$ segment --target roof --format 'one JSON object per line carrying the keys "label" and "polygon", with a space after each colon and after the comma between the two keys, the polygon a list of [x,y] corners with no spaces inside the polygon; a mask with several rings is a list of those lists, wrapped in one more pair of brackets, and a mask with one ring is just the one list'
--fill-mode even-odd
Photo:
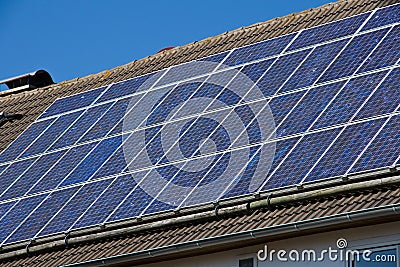
{"label": "roof", "polygon": [[[367,223],[376,223],[398,219],[396,215],[399,195],[399,180],[395,173],[388,172],[381,175],[378,183],[358,182],[353,185],[321,194],[319,189],[309,192],[301,198],[291,197],[281,202],[272,198],[261,205],[255,204],[252,209],[247,209],[248,205],[219,210],[204,211],[204,216],[189,218],[184,214],[177,214],[142,222],[135,221],[130,225],[119,226],[123,231],[111,228],[98,229],[94,233],[67,237],[67,242],[52,241],[42,244],[29,244],[28,250],[24,248],[3,251],[0,257],[5,266],[51,266],[90,261],[125,254],[130,254],[113,260],[123,260],[142,262],[157,260],[177,254],[186,255],[221,249],[217,240],[233,247],[243,238],[250,244],[260,239],[251,237],[248,232],[266,231],[258,238],[276,238],[279,231],[275,232],[271,229],[289,226],[292,230],[285,233],[302,234],[298,230],[294,231],[293,225],[312,222],[314,220],[327,220],[327,225],[309,226],[314,231],[321,231],[327,227],[331,229],[344,224],[352,227]],[[24,115],[22,119],[0,126],[0,152],[9,144],[41,114],[55,99],[134,77],[238,47],[268,39],[332,21],[340,19],[399,2],[398,0],[343,0],[313,9],[245,27],[194,43],[160,52],[154,55],[110,70],[38,89],[0,92],[0,111]],[[347,219],[349,214],[372,211],[381,212],[378,220],[375,212],[361,222],[355,217],[351,222],[339,220],[343,214]],[[338,216],[334,222],[328,220],[331,216]],[[192,246],[201,243],[202,249]],[[149,257],[149,251],[153,251],[153,257]],[[274,203],[274,209],[270,208],[270,203]],[[168,250],[172,245],[175,251]],[[156,249],[160,254],[156,258]]]}

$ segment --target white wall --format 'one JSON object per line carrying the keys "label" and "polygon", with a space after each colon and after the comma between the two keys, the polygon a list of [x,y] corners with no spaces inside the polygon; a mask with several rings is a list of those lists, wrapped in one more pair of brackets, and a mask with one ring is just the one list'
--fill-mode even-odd
{"label": "white wall", "polygon": [[[400,222],[394,222],[392,223],[382,224],[378,225],[348,229],[294,238],[273,242],[267,244],[269,250],[273,249],[278,250],[282,249],[289,251],[292,249],[300,250],[313,249],[318,252],[331,246],[333,249],[337,249],[336,244],[337,239],[344,238],[348,241],[348,249],[365,249],[379,245],[388,245],[396,243],[400,243]],[[180,267],[238,267],[238,260],[241,258],[247,258],[252,256],[256,257],[257,252],[264,248],[264,244],[248,247],[217,253],[176,260],[163,262],[155,264],[145,265],[142,267],[163,267],[167,266]],[[263,262],[258,261],[255,266],[262,267],[277,267],[290,265],[298,267],[313,266],[318,267],[322,265],[321,262],[299,262],[288,264],[288,262],[280,262],[276,260],[272,262],[267,261]],[[323,264],[324,267],[342,267],[346,266],[344,262],[338,261],[334,262],[326,260]]]}

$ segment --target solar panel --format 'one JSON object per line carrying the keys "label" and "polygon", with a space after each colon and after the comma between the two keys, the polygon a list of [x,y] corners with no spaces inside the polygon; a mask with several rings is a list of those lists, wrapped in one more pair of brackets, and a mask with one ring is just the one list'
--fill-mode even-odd
{"label": "solar panel", "polygon": [[357,174],[399,165],[400,144],[398,87],[399,83],[399,4],[228,51],[57,100],[9,146],[0,155],[0,244],[3,245],[106,223],[259,193],[270,192],[284,188],[327,181],[351,174]]}

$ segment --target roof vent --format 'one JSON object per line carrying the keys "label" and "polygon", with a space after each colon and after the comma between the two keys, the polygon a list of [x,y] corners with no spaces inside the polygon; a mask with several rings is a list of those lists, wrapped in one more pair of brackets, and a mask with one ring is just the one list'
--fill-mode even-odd
{"label": "roof vent", "polygon": [[32,89],[37,88],[44,87],[48,85],[54,84],[52,78],[48,72],[44,70],[39,70],[34,72],[7,79],[0,81],[0,84],[5,84],[7,85],[9,89]]}

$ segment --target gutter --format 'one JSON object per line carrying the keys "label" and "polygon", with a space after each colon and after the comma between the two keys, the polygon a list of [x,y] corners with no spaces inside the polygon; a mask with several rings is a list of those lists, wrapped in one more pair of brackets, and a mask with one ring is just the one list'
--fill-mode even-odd
{"label": "gutter", "polygon": [[[280,196],[275,197],[271,195],[265,199],[261,199],[238,205],[223,207],[216,206],[215,209],[184,215],[177,213],[174,217],[166,218],[161,214],[159,218],[149,218],[155,221],[149,221],[145,218],[135,220],[136,224],[127,227],[126,222],[114,223],[111,227],[103,224],[102,228],[96,226],[97,232],[90,228],[90,233],[85,233],[80,230],[64,234],[53,236],[42,240],[32,240],[28,242],[21,242],[7,246],[2,248],[3,252],[0,256],[0,260],[10,258],[21,256],[25,256],[30,253],[36,253],[57,248],[64,248],[69,245],[93,242],[106,238],[119,237],[125,235],[156,229],[189,222],[194,223],[217,217],[229,216],[248,213],[249,211],[263,208],[271,210],[276,206],[317,198],[321,198],[354,191],[360,191],[378,187],[396,185],[400,184],[400,175],[372,180],[340,185],[324,189],[320,189],[288,195]],[[297,229],[301,226],[295,223],[296,228],[292,225],[290,228]],[[254,236],[259,232],[258,231],[251,231]],[[397,208],[390,211],[397,214]],[[280,225],[278,229],[284,229],[284,225]],[[335,224],[340,219],[335,217]],[[173,245],[175,252],[177,245]],[[349,217],[343,218],[347,221]],[[269,233],[273,231],[268,228]],[[316,226],[320,227],[319,222]],[[206,242],[203,239],[201,243]],[[276,227],[270,228],[275,229]]]}
{"label": "gutter", "polygon": [[400,204],[386,206],[350,212],[297,222],[257,229],[209,238],[190,241],[163,247],[146,250],[105,258],[66,265],[63,267],[82,266],[117,266],[120,264],[129,263],[134,264],[135,261],[151,259],[176,253],[188,252],[211,247],[223,244],[235,243],[239,242],[244,243],[253,239],[270,238],[285,234],[296,233],[323,228],[332,227],[343,224],[353,224],[384,217],[396,215],[400,215]]}

